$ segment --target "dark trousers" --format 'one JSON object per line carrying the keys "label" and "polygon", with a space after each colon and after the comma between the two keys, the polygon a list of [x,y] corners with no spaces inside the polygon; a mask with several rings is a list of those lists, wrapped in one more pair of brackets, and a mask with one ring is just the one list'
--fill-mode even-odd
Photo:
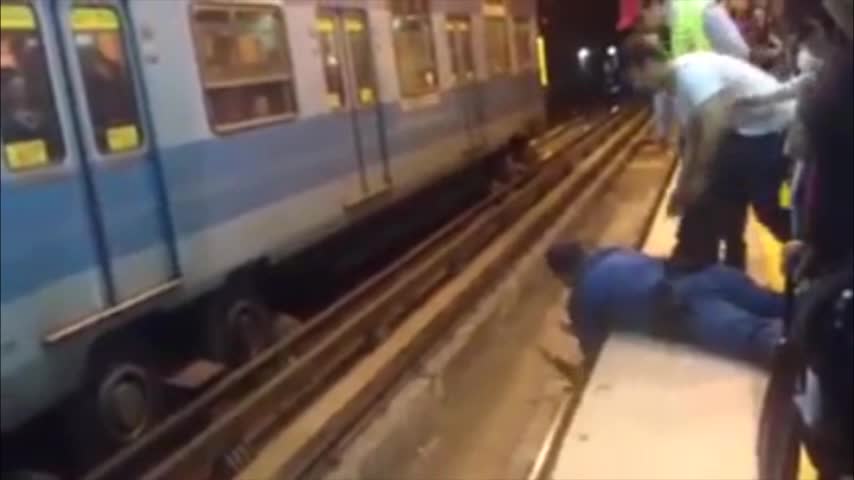
{"label": "dark trousers", "polygon": [[752,207],[761,223],[767,227],[778,240],[785,241],[791,237],[791,222],[790,213],[779,205],[779,191],[789,172],[789,163],[783,154],[783,134],[775,134],[753,137],[748,137],[730,133],[723,138],[710,171],[706,189],[697,200],[686,209],[677,232],[677,244],[672,254],[674,265],[687,268],[699,268],[720,262],[720,243],[724,242],[726,250],[725,263],[735,268],[744,269],[746,262],[746,243],[744,239],[748,208]]}

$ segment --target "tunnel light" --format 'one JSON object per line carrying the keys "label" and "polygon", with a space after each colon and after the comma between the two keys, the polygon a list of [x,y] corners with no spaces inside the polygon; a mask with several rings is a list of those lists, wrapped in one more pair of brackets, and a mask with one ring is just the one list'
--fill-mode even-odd
{"label": "tunnel light", "polygon": [[607,48],[607,54],[610,56],[616,56],[617,52],[617,48],[614,46],[612,45]]}
{"label": "tunnel light", "polygon": [[589,58],[590,54],[590,50],[586,47],[582,47],[578,52],[578,58],[580,62],[584,62]]}
{"label": "tunnel light", "polygon": [[537,36],[537,49],[540,80],[541,85],[544,87],[548,86],[549,83],[548,70],[546,48],[545,39],[541,36]]}

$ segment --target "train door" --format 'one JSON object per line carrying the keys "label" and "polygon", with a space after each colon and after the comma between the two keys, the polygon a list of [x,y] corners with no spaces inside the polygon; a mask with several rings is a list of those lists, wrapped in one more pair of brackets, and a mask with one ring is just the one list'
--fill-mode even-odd
{"label": "train door", "polygon": [[478,152],[484,145],[486,141],[482,127],[484,123],[484,112],[482,106],[482,93],[478,87],[473,43],[473,33],[471,17],[467,15],[448,15],[446,25],[451,61],[451,71],[454,84],[460,94],[457,103],[459,107],[467,138],[469,151]]}
{"label": "train door", "polygon": [[[71,110],[65,95],[65,78],[59,59],[52,22],[40,2],[27,0],[4,2],[0,6],[0,66],[2,70],[2,89],[0,136],[2,140],[2,184],[0,188],[2,236],[2,297],[4,306],[18,299],[37,298],[66,290],[54,305],[46,302],[25,309],[23,320],[35,321],[35,325],[26,326],[36,330],[68,320],[67,316],[79,317],[108,308],[109,300],[105,287],[108,276],[104,270],[96,229],[90,211],[91,204],[81,174]],[[4,364],[6,356],[6,325],[4,317]]]}
{"label": "train door", "polygon": [[317,28],[320,40],[330,103],[339,110],[347,112],[350,118],[359,176],[359,183],[356,201],[378,195],[387,190],[392,181],[389,165],[383,112],[381,106],[372,47],[372,39],[367,12],[363,9],[353,8],[319,8],[318,13]]}
{"label": "train door", "polygon": [[59,34],[58,42],[64,58],[75,119],[79,161],[90,190],[92,215],[95,220],[106,276],[106,292],[112,308],[120,310],[177,288],[179,274],[173,233],[169,219],[165,191],[150,130],[130,24],[123,4],[116,0],[51,2]]}

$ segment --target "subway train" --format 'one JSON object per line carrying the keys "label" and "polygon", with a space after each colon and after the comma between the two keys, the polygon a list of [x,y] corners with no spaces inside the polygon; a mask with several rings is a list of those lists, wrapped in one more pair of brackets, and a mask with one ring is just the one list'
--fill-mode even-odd
{"label": "subway train", "polygon": [[2,428],[4,435],[48,411],[71,411],[90,433],[117,443],[131,441],[151,424],[154,399],[165,375],[154,367],[161,348],[132,335],[133,327],[190,304],[200,304],[204,360],[229,366],[257,351],[274,327],[274,318],[257,298],[258,280],[266,268],[387,207],[542,127],[544,120],[543,90],[538,75],[536,1],[226,0],[2,0],[2,248]]}

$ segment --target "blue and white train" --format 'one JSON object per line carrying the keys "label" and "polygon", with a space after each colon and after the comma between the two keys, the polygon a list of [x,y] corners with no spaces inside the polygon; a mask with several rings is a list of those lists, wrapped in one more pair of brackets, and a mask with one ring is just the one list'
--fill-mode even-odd
{"label": "blue and white train", "polygon": [[2,0],[2,272],[2,429],[5,433],[69,399],[84,400],[89,426],[123,442],[138,435],[150,417],[151,366],[141,359],[129,328],[188,302],[211,298],[210,317],[226,326],[210,326],[218,343],[247,341],[242,322],[267,322],[252,290],[253,278],[265,267],[402,198],[540,126],[544,120],[543,93],[538,77],[536,1],[424,0]]}

